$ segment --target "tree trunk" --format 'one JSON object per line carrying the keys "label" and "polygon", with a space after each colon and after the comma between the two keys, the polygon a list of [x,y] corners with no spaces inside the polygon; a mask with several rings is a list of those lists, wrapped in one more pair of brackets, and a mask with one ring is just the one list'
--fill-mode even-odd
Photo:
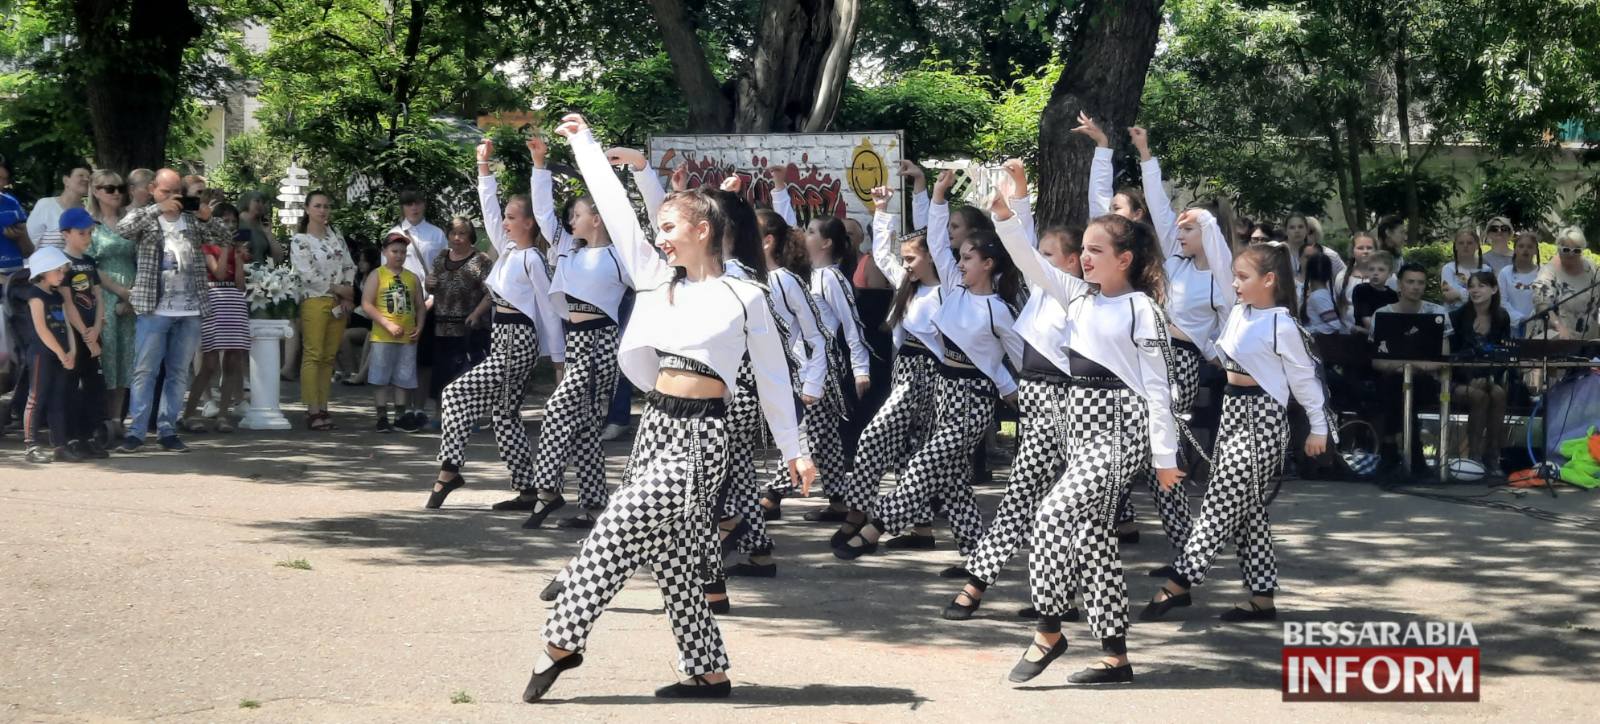
{"label": "tree trunk", "polygon": [[1346,217],[1347,226],[1352,231],[1367,230],[1370,226],[1364,203],[1364,192],[1361,165],[1362,135],[1362,122],[1359,115],[1359,100],[1347,96],[1344,103],[1346,132],[1347,136],[1346,151],[1352,179],[1352,203],[1346,206],[1354,208],[1354,218]]}
{"label": "tree trunk", "polygon": [[1088,220],[1087,197],[1088,170],[1094,149],[1093,144],[1070,133],[1081,110],[1093,117],[1112,138],[1119,138],[1136,119],[1148,69],[1158,38],[1162,0],[1129,0],[1122,2],[1083,0],[1081,14],[1064,55],[1065,66],[1041,118],[1039,136],[1039,187],[1038,216],[1040,225],[1083,224]]}
{"label": "tree trunk", "polygon": [[1394,70],[1396,82],[1396,104],[1405,171],[1405,208],[1407,220],[1407,240],[1414,243],[1421,238],[1420,202],[1418,197],[1417,174],[1420,159],[1413,160],[1412,144],[1409,113],[1409,71],[1406,53],[1407,31],[1406,20],[1401,18],[1395,51]]}
{"label": "tree trunk", "polygon": [[712,71],[682,0],[650,0],[651,9],[661,33],[662,41],[674,68],[674,74],[688,108],[691,130],[702,132],[726,131],[729,127],[732,117],[732,106]]}
{"label": "tree trunk", "polygon": [[763,0],[758,14],[756,36],[748,63],[732,84],[731,97],[715,79],[682,0],[650,0],[677,82],[688,103],[692,130],[707,132],[821,131],[831,122],[841,99],[859,24],[860,0]]}
{"label": "tree trunk", "polygon": [[402,114],[408,115],[407,108],[416,84],[415,79],[417,57],[420,51],[421,37],[427,18],[427,7],[424,0],[410,0],[405,44],[402,50],[402,60],[393,90],[388,133],[388,141],[393,142],[400,131]]}
{"label": "tree trunk", "polygon": [[96,148],[96,165],[125,174],[135,168],[157,169],[163,166],[173,108],[181,95],[180,81],[184,51],[203,31],[187,0],[73,0],[75,28],[80,49],[72,65],[81,71],[86,87],[86,100]]}

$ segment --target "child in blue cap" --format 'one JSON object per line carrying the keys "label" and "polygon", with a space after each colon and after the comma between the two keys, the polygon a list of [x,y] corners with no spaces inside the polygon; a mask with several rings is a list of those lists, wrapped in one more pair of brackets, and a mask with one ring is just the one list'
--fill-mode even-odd
{"label": "child in blue cap", "polygon": [[105,322],[104,306],[101,302],[101,281],[95,258],[87,253],[92,240],[92,231],[97,223],[85,208],[66,209],[60,216],[59,228],[69,262],[64,288],[77,313],[71,324],[75,353],[75,366],[68,375],[66,392],[68,401],[67,426],[68,449],[81,457],[105,458],[110,456],[105,446],[94,436],[97,431],[103,432],[106,390],[99,362],[101,351],[100,341]]}

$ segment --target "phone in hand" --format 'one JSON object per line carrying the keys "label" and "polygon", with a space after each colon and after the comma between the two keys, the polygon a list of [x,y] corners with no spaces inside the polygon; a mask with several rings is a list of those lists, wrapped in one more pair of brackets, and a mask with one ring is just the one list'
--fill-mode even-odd
{"label": "phone in hand", "polygon": [[195,213],[200,207],[201,200],[198,197],[190,196],[179,197],[183,212]]}

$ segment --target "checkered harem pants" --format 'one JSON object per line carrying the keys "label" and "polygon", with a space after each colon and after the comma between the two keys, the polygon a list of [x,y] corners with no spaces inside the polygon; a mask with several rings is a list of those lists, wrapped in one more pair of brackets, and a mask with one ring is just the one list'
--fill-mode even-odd
{"label": "checkered harem pants", "polygon": [[729,437],[726,420],[719,417],[675,417],[653,406],[643,415],[628,467],[629,477],[610,499],[575,558],[568,564],[565,585],[542,632],[546,643],[571,651],[582,651],[599,616],[639,566],[650,566],[662,593],[666,612],[679,650],[679,668],[688,676],[727,671],[729,662],[721,633],[704,598],[702,580],[706,579],[707,547],[716,545],[715,524],[708,508],[715,485],[722,479],[729,455]]}
{"label": "checkered harem pants", "polygon": [[1003,568],[1032,531],[1039,500],[1063,474],[1066,461],[1066,419],[1070,387],[1066,381],[1022,380],[1019,384],[1020,439],[1007,490],[985,535],[966,562],[970,575],[992,585]]}
{"label": "checkered harem pants", "polygon": [[535,327],[530,323],[506,323],[497,321],[492,326],[490,355],[445,387],[441,403],[442,414],[440,447],[437,457],[439,462],[459,467],[465,463],[465,449],[470,437],[473,423],[486,413],[492,413],[493,430],[501,457],[511,473],[511,488],[521,491],[534,489],[532,450],[521,416],[521,406],[539,354]]}
{"label": "checkered harem pants", "polygon": [[1270,482],[1280,471],[1289,434],[1284,407],[1263,391],[1240,392],[1230,386],[1223,399],[1223,407],[1212,473],[1193,531],[1172,566],[1193,585],[1200,585],[1225,543],[1235,542],[1244,585],[1254,594],[1269,595],[1277,589],[1277,569],[1264,497]]}
{"label": "checkered harem pants", "polygon": [[[1151,495],[1169,542],[1175,551],[1182,549],[1192,527],[1192,518],[1184,481],[1169,490],[1161,489],[1152,468],[1138,475],[1145,483]],[[1174,379],[1172,406],[1173,414],[1178,417],[1188,417],[1198,392],[1199,371],[1203,361],[1198,353],[1186,346],[1173,344],[1171,373]],[[1135,520],[1136,511],[1131,499],[1131,485],[1122,493],[1116,523],[1120,525]],[[1183,442],[1180,437],[1180,453]]]}
{"label": "checkered harem pants", "polygon": [[968,556],[984,532],[982,519],[971,484],[971,457],[978,443],[993,424],[996,388],[987,378],[957,378],[940,375],[933,428],[922,447],[912,456],[895,490],[878,501],[875,512],[886,533],[897,533],[927,515],[932,497],[941,499],[960,553]]}
{"label": "checkered harem pants", "polygon": [[1033,604],[1044,615],[1062,616],[1072,608],[1073,582],[1082,593],[1086,617],[1093,635],[1102,640],[1127,634],[1128,604],[1118,541],[1112,532],[1118,497],[1133,477],[1151,466],[1146,404],[1138,394],[1126,388],[1073,386],[1068,393],[1065,472],[1037,506],[1029,569]]}
{"label": "checkered harem pants", "polygon": [[[935,360],[923,354],[899,354],[893,362],[891,389],[885,401],[863,431],[852,470],[842,491],[845,501],[852,510],[867,511],[876,507],[882,477],[890,470],[900,470],[914,453],[923,446],[935,417],[935,399],[939,382]],[[931,521],[931,514],[925,511],[919,514],[918,522]]]}
{"label": "checkered harem pants", "polygon": [[741,517],[748,526],[746,533],[737,540],[737,551],[747,555],[766,555],[773,550],[773,542],[765,530],[765,520],[760,504],[761,491],[758,487],[755,461],[765,442],[767,433],[756,390],[753,371],[747,360],[741,366],[727,418],[732,452],[727,469],[725,506],[720,516],[725,519]]}
{"label": "checkered harem pants", "polygon": [[606,415],[618,375],[618,327],[613,325],[594,329],[567,331],[565,374],[545,404],[544,420],[534,460],[534,478],[537,489],[560,493],[564,487],[564,470],[570,461],[575,468],[579,491],[579,505],[586,510],[598,510],[605,507],[607,497],[604,460],[599,428]]}

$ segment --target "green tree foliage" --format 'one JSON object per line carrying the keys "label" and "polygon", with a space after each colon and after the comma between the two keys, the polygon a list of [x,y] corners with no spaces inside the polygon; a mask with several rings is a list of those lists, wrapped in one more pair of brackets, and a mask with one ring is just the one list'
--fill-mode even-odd
{"label": "green tree foliage", "polygon": [[1485,166],[1483,180],[1471,189],[1463,211],[1468,219],[1479,223],[1493,216],[1506,215],[1516,228],[1542,228],[1549,225],[1549,220],[1556,209],[1558,198],[1547,168],[1529,168],[1524,164],[1494,163]]}
{"label": "green tree foliage", "polygon": [[[1408,182],[1407,168],[1403,161],[1387,159],[1367,168],[1362,187],[1364,208],[1375,217],[1405,214],[1405,187]],[[1423,167],[1415,175],[1423,222],[1426,228],[1438,228],[1449,221],[1451,199],[1462,189],[1457,179],[1447,171],[1432,171]]]}
{"label": "green tree foliage", "polygon": [[982,134],[995,120],[995,110],[992,87],[984,77],[959,72],[947,63],[931,63],[900,76],[891,82],[875,87],[853,87],[846,93],[836,127],[860,130],[903,129],[906,133],[908,159],[981,155]]}

